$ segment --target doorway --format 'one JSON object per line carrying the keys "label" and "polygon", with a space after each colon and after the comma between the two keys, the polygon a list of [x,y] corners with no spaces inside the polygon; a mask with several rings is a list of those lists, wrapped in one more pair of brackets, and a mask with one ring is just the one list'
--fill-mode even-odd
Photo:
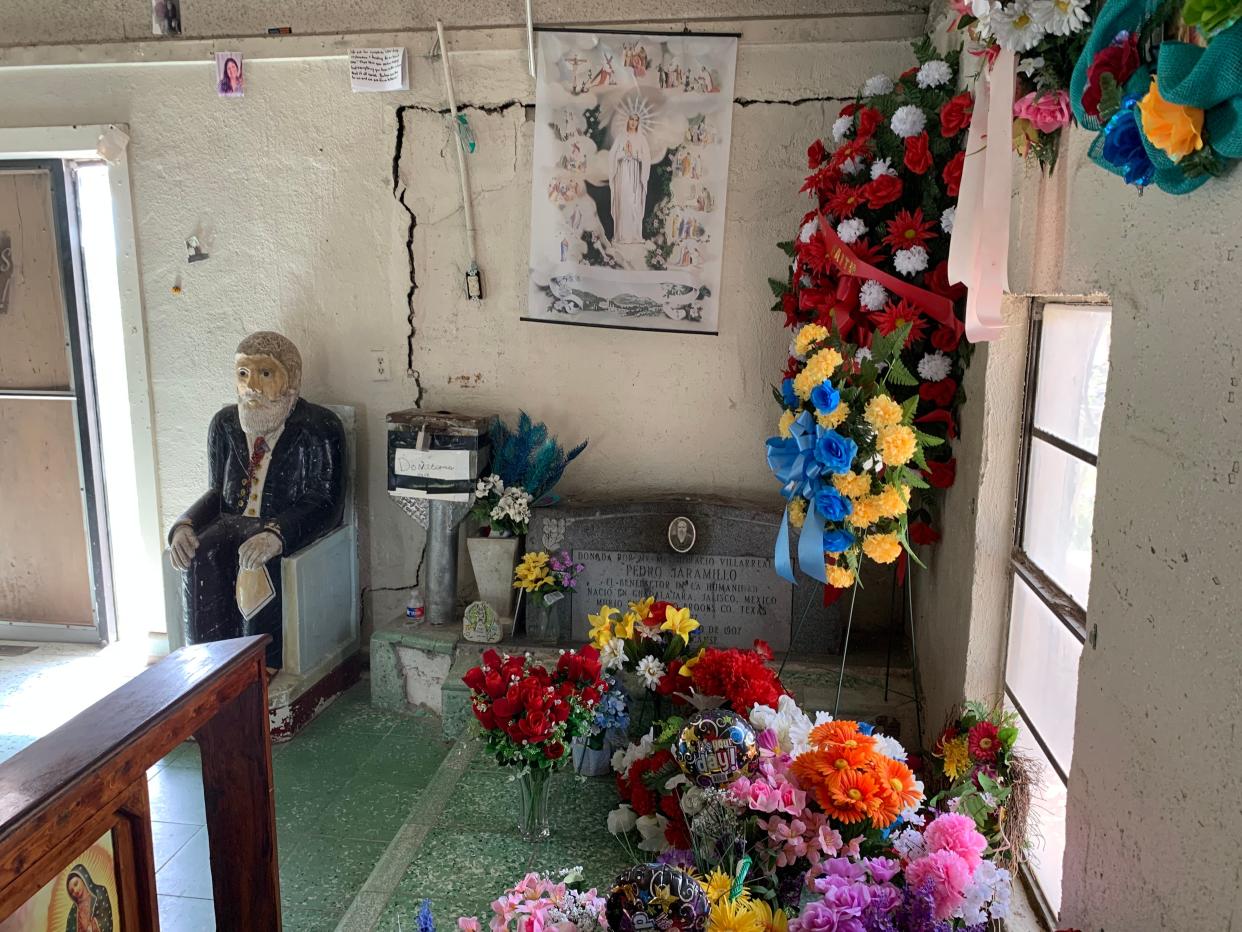
{"label": "doorway", "polygon": [[117,637],[112,598],[96,407],[75,222],[66,163],[53,160],[0,162],[0,459],[6,474],[0,485],[0,638],[73,641],[112,641]]}

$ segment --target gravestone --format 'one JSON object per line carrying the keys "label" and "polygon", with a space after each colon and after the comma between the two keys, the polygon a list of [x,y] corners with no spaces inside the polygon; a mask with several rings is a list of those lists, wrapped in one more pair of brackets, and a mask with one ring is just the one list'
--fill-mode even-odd
{"label": "gravestone", "polygon": [[795,653],[819,653],[839,651],[842,621],[840,606],[823,607],[821,586],[806,579],[796,588],[778,576],[773,565],[773,553],[782,513],[775,508],[700,499],[670,498],[645,502],[596,504],[576,502],[536,510],[527,537],[527,550],[568,551],[585,567],[571,603],[572,641],[583,642],[589,629],[587,618],[604,604],[625,609],[628,602],[651,596],[689,607],[703,626],[706,639],[718,646],[750,647],[757,638],[767,641],[777,653],[794,646]]}

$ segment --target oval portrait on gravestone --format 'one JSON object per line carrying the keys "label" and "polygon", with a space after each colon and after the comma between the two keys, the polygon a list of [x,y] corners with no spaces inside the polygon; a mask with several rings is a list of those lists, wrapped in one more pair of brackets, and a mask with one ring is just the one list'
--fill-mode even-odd
{"label": "oval portrait on gravestone", "polygon": [[689,552],[695,545],[697,534],[694,524],[690,519],[680,515],[669,524],[668,537],[669,543],[673,550],[683,554]]}

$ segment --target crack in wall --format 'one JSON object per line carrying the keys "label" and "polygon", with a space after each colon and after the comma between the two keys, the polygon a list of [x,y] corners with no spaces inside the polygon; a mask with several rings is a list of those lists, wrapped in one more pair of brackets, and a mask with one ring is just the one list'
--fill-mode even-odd
{"label": "crack in wall", "polygon": [[[413,406],[420,409],[425,393],[420,371],[414,367],[414,349],[417,332],[414,299],[418,287],[414,249],[414,234],[419,220],[405,198],[409,190],[401,182],[400,170],[405,133],[405,114],[410,111],[446,116],[450,114],[449,107],[433,107],[417,104],[397,106],[395,142],[392,164],[392,194],[409,217],[406,246],[410,286],[406,295],[407,315],[407,364],[406,375],[415,383],[416,393]],[[778,99],[734,98],[733,103],[742,108],[760,105],[785,106],[795,107],[815,103],[844,103],[855,99],[850,97],[821,96],[782,100]],[[533,120],[533,107],[516,98],[496,104],[462,104],[457,112],[472,111],[490,115],[504,114],[515,107],[525,108],[527,121]],[[515,135],[515,168],[518,160],[517,139]]]}

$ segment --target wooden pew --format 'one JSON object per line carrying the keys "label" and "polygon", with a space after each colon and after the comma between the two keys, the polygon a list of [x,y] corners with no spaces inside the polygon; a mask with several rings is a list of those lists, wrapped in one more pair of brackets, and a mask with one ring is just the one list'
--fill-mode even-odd
{"label": "wooden pew", "polygon": [[200,745],[217,928],[223,932],[280,932],[281,922],[264,648],[268,635],[184,647],[165,658],[0,766],[0,924],[109,832],[115,857],[117,903],[113,903],[116,932],[155,932],[159,927],[146,770],[192,735]]}

